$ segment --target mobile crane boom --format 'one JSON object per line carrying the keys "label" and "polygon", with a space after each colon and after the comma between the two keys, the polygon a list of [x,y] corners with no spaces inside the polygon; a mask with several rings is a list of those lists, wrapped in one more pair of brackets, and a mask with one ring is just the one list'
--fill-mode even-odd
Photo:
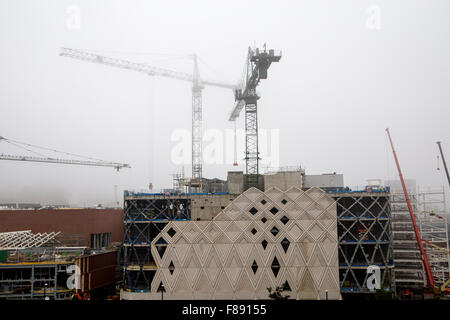
{"label": "mobile crane boom", "polygon": [[435,285],[434,280],[425,250],[422,241],[416,222],[408,194],[404,180],[399,163],[393,144],[392,140],[390,135],[389,128],[385,128],[389,139],[396,165],[398,170],[399,176],[404,194],[412,222],[416,238],[421,254],[423,262],[427,277],[427,281],[430,288],[434,288]]}

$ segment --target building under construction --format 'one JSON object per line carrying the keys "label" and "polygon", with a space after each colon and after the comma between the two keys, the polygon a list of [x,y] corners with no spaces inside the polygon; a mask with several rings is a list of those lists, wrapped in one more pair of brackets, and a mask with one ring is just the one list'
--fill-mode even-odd
{"label": "building under construction", "polygon": [[122,299],[160,299],[160,291],[164,291],[167,299],[268,299],[267,287],[274,288],[281,285],[291,292],[293,299],[341,299],[339,284],[337,247],[336,206],[332,198],[319,188],[310,188],[306,192],[296,187],[292,187],[285,191],[272,187],[264,192],[254,188],[250,188],[230,201],[230,195],[216,195],[229,203],[213,217],[204,220],[200,217],[186,221],[168,216],[161,231],[155,235],[150,244],[150,253],[154,261],[153,274],[143,290],[125,290],[121,292]]}
{"label": "building under construction", "polygon": [[[391,217],[389,198],[389,189],[378,186],[372,186],[364,190],[354,191],[344,187],[342,175],[335,174],[315,175],[307,175],[302,168],[276,170],[260,176],[261,190],[278,190],[285,193],[292,188],[307,191],[318,186],[327,193],[336,204],[335,210],[337,238],[336,256],[339,263],[336,268],[341,294],[366,294],[375,292],[367,288],[367,279],[369,275],[366,271],[369,264],[380,267],[383,290],[394,290],[392,242]],[[228,193],[206,194],[186,194],[182,193],[164,194],[152,194],[125,192],[124,197],[125,208],[123,256],[124,289],[121,297],[125,299],[144,299],[152,296],[152,283],[158,271],[157,262],[164,257],[164,253],[170,243],[168,238],[159,236],[164,230],[170,238],[181,231],[174,228],[167,228],[169,221],[203,221],[207,223],[215,220],[218,215],[237,205],[235,201],[245,192],[245,175],[241,172],[229,172],[227,182]],[[280,216],[283,225],[289,223],[289,210],[285,209],[286,214]],[[313,210],[314,201],[310,198],[302,210]],[[280,198],[278,201],[284,200],[279,206],[286,206],[289,200]],[[277,215],[281,208],[274,206],[273,210]],[[260,211],[255,206],[255,214]],[[157,251],[152,251],[153,244]],[[268,219],[263,217],[263,221]]]}
{"label": "building under construction", "polygon": [[69,299],[72,294],[73,288],[67,288],[67,282],[74,270],[70,268],[75,257],[83,255],[86,249],[83,245],[82,239],[65,237],[59,232],[33,234],[31,231],[20,231],[16,232],[8,232],[0,234],[2,258],[0,262],[0,276],[1,282],[0,297],[7,299],[40,299],[51,298],[57,300]]}
{"label": "building under construction", "polygon": [[116,250],[105,250],[94,253],[84,246],[83,237],[67,235],[60,232],[40,233],[33,233],[28,230],[22,231],[0,233],[0,299],[29,300],[68,300],[73,298],[75,293],[81,299],[96,295],[101,289],[109,286],[113,291],[115,286]]}

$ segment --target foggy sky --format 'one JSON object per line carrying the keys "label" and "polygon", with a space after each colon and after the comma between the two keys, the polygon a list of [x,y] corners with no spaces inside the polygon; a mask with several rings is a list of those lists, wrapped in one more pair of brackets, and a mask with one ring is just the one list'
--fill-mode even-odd
{"label": "foggy sky", "polygon": [[[0,0],[0,135],[25,142],[107,160],[130,163],[132,168],[116,172],[111,168],[84,167],[4,161],[0,162],[0,200],[66,202],[74,205],[111,204],[114,200],[114,185],[118,185],[118,198],[124,189],[145,189],[151,181],[155,190],[172,186],[171,174],[181,170],[171,159],[171,134],[175,129],[191,129],[191,84],[58,56],[60,47],[93,50],[101,54],[192,73],[192,61],[182,56],[195,53],[201,58],[200,70],[203,78],[233,83],[239,81],[249,44],[282,50],[281,62],[271,65],[268,79],[261,81],[258,119],[260,128],[280,130],[280,166],[300,165],[310,174],[333,172],[343,173],[345,186],[364,186],[367,179],[394,179],[398,178],[385,131],[389,126],[404,174],[423,186],[447,186],[443,168],[437,172],[437,140],[441,140],[445,152],[450,162],[450,45],[450,3],[446,1],[293,1],[239,0],[219,1],[55,1]],[[208,87],[203,90],[203,113],[204,129],[232,129],[228,116],[235,102],[231,90]],[[228,165],[203,165],[204,176],[225,179],[227,170],[244,170],[243,150],[239,150],[239,168]],[[381,15],[380,30],[366,27],[370,5],[379,6]],[[80,8],[80,29],[67,28],[68,9],[71,5]],[[25,150],[13,149],[0,141],[0,153],[27,154]],[[242,115],[238,121],[238,128],[245,127]],[[184,171],[189,176],[191,165],[185,164]]]}

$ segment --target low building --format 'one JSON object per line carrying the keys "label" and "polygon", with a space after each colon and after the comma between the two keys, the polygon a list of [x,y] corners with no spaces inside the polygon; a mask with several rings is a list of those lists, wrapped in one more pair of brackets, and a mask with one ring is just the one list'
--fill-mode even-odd
{"label": "low building", "polygon": [[31,209],[37,209],[41,208],[41,204],[37,203],[21,203],[15,202],[17,203],[0,203],[0,210],[8,210],[15,209],[20,210],[20,209],[24,210]]}
{"label": "low building", "polygon": [[123,209],[79,209],[65,208],[63,209],[37,210],[0,210],[0,232],[6,232],[20,230],[30,230],[35,233],[60,231],[65,234],[76,235],[82,238],[86,247],[95,248],[107,247],[113,242],[123,242]]}

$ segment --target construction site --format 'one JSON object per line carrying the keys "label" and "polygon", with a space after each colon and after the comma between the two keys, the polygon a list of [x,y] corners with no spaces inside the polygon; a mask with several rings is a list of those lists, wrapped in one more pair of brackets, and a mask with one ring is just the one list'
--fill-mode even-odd
{"label": "construction site", "polygon": [[[257,85],[268,76],[269,66],[281,60],[281,53],[265,47],[248,50],[245,76],[237,86],[200,80],[195,58],[193,75],[171,71],[66,48],[61,51],[61,56],[192,82],[192,177],[173,174],[173,186],[158,193],[143,191],[123,191],[123,210],[109,213],[115,217],[106,228],[105,221],[91,222],[91,226],[103,226],[102,230],[72,230],[72,237],[62,237],[61,229],[72,223],[64,223],[42,230],[24,217],[8,222],[6,212],[12,212],[11,217],[19,217],[20,206],[5,205],[3,227],[8,229],[0,234],[2,258],[0,267],[1,299],[84,299],[114,297],[127,300],[159,300],[164,292],[167,299],[268,299],[267,288],[283,288],[294,299],[358,299],[381,291],[401,299],[449,298],[449,244],[444,189],[418,190],[413,180],[404,181],[392,142],[392,148],[400,179],[390,181],[370,180],[362,190],[352,190],[344,185],[344,174],[309,175],[301,166],[261,171],[258,132]],[[228,171],[226,180],[204,178],[202,174],[202,91],[204,84],[234,89],[235,104],[228,121],[236,121],[242,112],[245,119],[245,171]],[[1,160],[44,162],[63,164],[112,167],[118,170],[130,168],[129,164],[101,161],[21,156],[1,154]],[[31,206],[39,220],[57,221],[55,215],[92,220],[97,211],[76,214],[69,208],[55,208],[46,215]],[[31,147],[31,145],[2,137],[2,142]],[[12,226],[25,219],[29,224]],[[369,280],[373,273],[378,277],[375,281]],[[27,226],[43,233],[32,233]],[[445,157],[441,154],[446,170]]]}
{"label": "construction site", "polygon": [[[259,109],[258,105],[264,101],[264,95],[279,78],[271,73],[286,60],[283,51],[265,45],[249,47],[241,56],[245,58],[242,78],[236,83],[203,78],[199,68],[200,58],[195,54],[190,55],[191,72],[184,72],[129,60],[91,50],[62,47],[55,57],[74,68],[86,67],[100,73],[105,69],[118,69],[189,84],[191,90],[190,149],[189,174],[181,164],[175,171],[160,174],[171,178],[173,184],[154,189],[152,182],[140,189],[114,184],[114,206],[76,207],[25,202],[4,201],[0,206],[0,300],[270,300],[272,289],[293,300],[450,300],[450,244],[446,186],[423,187],[408,173],[402,171],[412,159],[396,155],[405,146],[395,144],[389,128],[384,132],[369,132],[387,140],[389,161],[394,161],[396,177],[392,179],[373,179],[372,172],[364,172],[365,186],[348,187],[345,177],[359,175],[358,162],[365,158],[344,158],[356,172],[332,172],[337,149],[323,148],[314,131],[307,139],[316,140],[314,149],[328,166],[317,175],[302,165],[303,158],[283,159],[284,163],[298,163],[294,166],[263,167],[262,162],[267,146],[261,143],[259,116],[264,114],[269,106]],[[205,157],[203,90],[210,87],[229,91],[230,113],[222,124],[233,126],[233,170],[226,170],[219,177],[210,175]],[[39,163],[71,168],[89,167],[114,169],[117,176],[133,169],[134,164],[98,159],[16,140],[4,135],[0,140],[0,165],[11,163]],[[450,145],[426,141],[438,153],[438,173],[450,187],[450,179],[445,154]],[[239,150],[237,122],[243,120],[243,150]],[[3,153],[1,146],[21,149],[19,154]],[[91,84],[78,89],[94,92],[96,96],[103,96]],[[298,136],[289,142],[289,149],[302,148],[296,145]],[[349,148],[361,148],[349,138]],[[93,193],[85,177],[86,194]],[[381,157],[377,150],[367,158]],[[137,149],[123,151],[124,158]],[[179,120],[178,113],[171,110],[173,119]],[[135,118],[144,117],[133,111],[129,111]],[[283,127],[285,123],[275,123],[274,127]],[[81,79],[73,77],[72,85]],[[129,144],[137,143],[129,136]],[[318,130],[327,130],[328,123]],[[121,96],[116,91],[107,94]]]}

